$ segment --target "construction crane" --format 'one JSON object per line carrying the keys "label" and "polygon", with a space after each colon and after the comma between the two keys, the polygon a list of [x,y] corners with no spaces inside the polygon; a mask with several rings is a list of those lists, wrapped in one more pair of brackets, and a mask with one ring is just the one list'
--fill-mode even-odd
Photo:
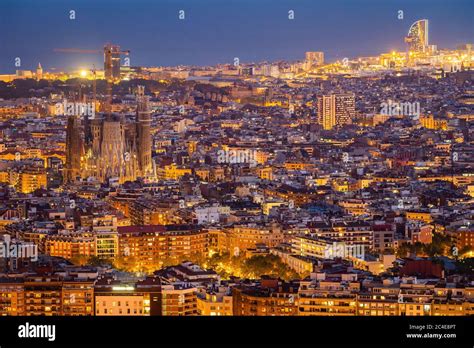
{"label": "construction crane", "polygon": [[94,109],[95,111],[96,103],[96,71],[95,64],[93,64],[93,68],[91,69],[90,70],[93,76],[93,95]]}
{"label": "construction crane", "polygon": [[101,53],[101,50],[92,50],[73,48],[54,48],[53,50],[54,52],[63,53],[70,53],[89,54],[97,54]]}
{"label": "construction crane", "polygon": [[120,46],[107,43],[104,47],[104,64],[105,76],[107,83],[107,92],[106,90],[107,97],[106,110],[109,114],[111,113],[112,97],[112,87],[115,82],[120,79],[120,62],[122,54],[127,56],[130,54],[130,50],[120,50]]}

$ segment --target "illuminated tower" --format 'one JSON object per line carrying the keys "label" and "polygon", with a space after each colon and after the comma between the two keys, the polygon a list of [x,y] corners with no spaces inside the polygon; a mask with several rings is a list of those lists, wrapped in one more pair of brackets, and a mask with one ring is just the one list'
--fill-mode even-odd
{"label": "illuminated tower", "polygon": [[326,130],[330,130],[337,126],[343,126],[352,122],[352,118],[355,117],[355,95],[351,93],[341,94],[325,95],[318,97],[318,123]]}
{"label": "illuminated tower", "polygon": [[329,130],[333,128],[336,124],[335,107],[335,98],[333,94],[329,96],[322,96],[318,97],[318,123],[322,126],[324,130]]}
{"label": "illuminated tower", "polygon": [[313,67],[323,65],[324,63],[324,52],[306,52],[305,55],[305,70],[309,70]]}
{"label": "illuminated tower", "polygon": [[39,63],[37,68],[36,71],[36,80],[38,81],[42,79],[43,77],[43,70],[41,64]]}
{"label": "illuminated tower", "polygon": [[148,107],[148,97],[144,93],[144,86],[137,86],[137,116],[136,120],[137,126],[137,143],[138,167],[140,176],[145,176],[152,172],[151,141],[151,114]]}
{"label": "illuminated tower", "polygon": [[121,54],[129,55],[130,51],[129,50],[121,51],[119,45],[106,44],[104,47],[104,68],[106,83],[107,81],[106,88],[107,100],[104,108],[109,115],[112,111],[112,87],[114,83],[120,81],[121,75]]}
{"label": "illuminated tower", "polygon": [[336,125],[341,126],[351,124],[352,120],[355,116],[355,95],[352,93],[348,93],[344,94],[335,94],[336,104]]}
{"label": "illuminated tower", "polygon": [[66,138],[66,166],[64,176],[65,181],[68,182],[74,181],[78,176],[81,176],[81,160],[83,153],[83,147],[81,126],[79,117],[73,115],[68,117],[67,121]]}
{"label": "illuminated tower", "polygon": [[427,52],[429,43],[428,36],[429,38],[428,19],[423,19],[417,21],[411,25],[410,29],[409,29],[407,37],[405,37],[405,41],[408,45],[409,51],[414,52]]}
{"label": "illuminated tower", "polygon": [[104,47],[104,65],[105,77],[107,81],[116,81],[120,79],[120,70],[121,60],[120,53],[121,55],[120,46],[117,45],[107,44]]}

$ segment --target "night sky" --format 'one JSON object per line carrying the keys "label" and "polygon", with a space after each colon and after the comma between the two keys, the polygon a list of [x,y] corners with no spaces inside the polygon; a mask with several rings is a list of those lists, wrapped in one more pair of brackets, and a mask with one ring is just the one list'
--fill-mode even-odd
{"label": "night sky", "polygon": [[[91,67],[93,63],[102,68],[102,54],[68,54],[52,52],[54,48],[101,49],[106,42],[111,42],[131,51],[131,65],[151,66],[198,65],[210,65],[218,63],[232,63],[235,56],[243,63],[247,62],[303,59],[305,51],[324,51],[328,60],[349,57],[374,55],[394,49],[405,50],[404,38],[412,22],[418,19],[426,18],[430,20],[430,42],[441,48],[455,48],[458,44],[474,42],[474,0],[222,0],[0,0],[0,74],[15,73],[14,59],[19,56],[22,61],[21,69],[34,69],[40,61],[44,69],[74,69]],[[76,20],[69,20],[69,10],[76,10]],[[185,20],[178,20],[178,10],[185,10]],[[295,10],[295,20],[288,20],[288,10]],[[404,20],[397,19],[397,10],[404,10]]]}

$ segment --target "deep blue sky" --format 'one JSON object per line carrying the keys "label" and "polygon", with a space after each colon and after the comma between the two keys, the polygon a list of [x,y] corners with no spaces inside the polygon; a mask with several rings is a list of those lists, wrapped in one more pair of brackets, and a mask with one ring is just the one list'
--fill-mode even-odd
{"label": "deep blue sky", "polygon": [[[395,49],[405,49],[403,38],[412,22],[425,17],[430,20],[430,42],[445,48],[452,48],[461,43],[474,42],[474,0],[218,0],[0,0],[0,73],[14,73],[14,57],[22,58],[22,69],[33,69],[40,61],[46,70],[53,68],[66,69],[96,65],[102,67],[102,55],[65,54],[52,52],[54,48],[100,49],[105,42],[112,42],[132,51],[131,65],[153,66],[186,64],[207,65],[218,63],[232,62],[234,57],[239,57],[242,62],[285,59],[292,60],[301,59],[305,51],[318,50],[324,51],[328,59],[377,54]],[[186,11],[185,21],[177,19],[180,8]],[[71,9],[76,11],[76,20],[70,20],[68,14]],[[288,20],[289,9],[295,10],[295,20]],[[397,13],[400,9],[404,11],[404,20],[397,19]]]}

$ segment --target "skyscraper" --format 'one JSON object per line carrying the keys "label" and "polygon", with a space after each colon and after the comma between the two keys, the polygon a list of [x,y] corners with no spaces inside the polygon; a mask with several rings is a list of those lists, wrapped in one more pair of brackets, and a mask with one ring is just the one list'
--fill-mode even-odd
{"label": "skyscraper", "polygon": [[324,52],[321,52],[318,51],[314,52],[306,52],[305,55],[305,70],[308,70],[314,67],[319,66],[324,64]]}
{"label": "skyscraper", "polygon": [[318,123],[326,130],[330,130],[337,126],[342,126],[351,123],[352,119],[355,115],[355,96],[351,93],[347,93],[345,94],[336,94],[319,96],[317,100],[318,108]]}
{"label": "skyscraper", "polygon": [[104,66],[105,76],[106,80],[111,81],[116,81],[120,79],[120,68],[121,62],[120,53],[121,55],[120,46],[117,45],[107,44],[104,47]]}
{"label": "skyscraper", "polygon": [[417,21],[412,24],[410,28],[407,36],[404,41],[408,44],[409,51],[416,52],[427,52],[429,43],[428,38],[429,34],[428,29],[428,19],[423,19]]}

